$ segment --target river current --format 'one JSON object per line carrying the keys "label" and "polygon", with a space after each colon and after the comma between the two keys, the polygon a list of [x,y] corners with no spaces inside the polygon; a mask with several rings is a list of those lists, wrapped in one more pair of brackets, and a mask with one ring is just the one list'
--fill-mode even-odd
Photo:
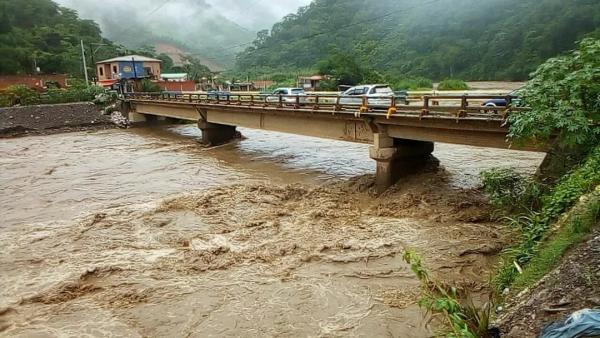
{"label": "river current", "polygon": [[440,160],[441,170],[412,176],[383,196],[374,196],[365,190],[375,169],[366,145],[243,129],[244,139],[220,147],[204,148],[199,145],[200,133],[194,125],[85,132],[0,140],[0,290],[0,336],[184,336],[188,337],[259,336],[364,336],[427,337],[432,331],[415,302],[419,285],[401,257],[404,248],[416,249],[435,272],[446,279],[485,289],[486,275],[493,267],[498,252],[511,240],[506,228],[488,219],[489,210],[478,188],[480,171],[496,167],[514,167],[524,173],[534,173],[544,154],[441,144],[436,144],[435,156]]}

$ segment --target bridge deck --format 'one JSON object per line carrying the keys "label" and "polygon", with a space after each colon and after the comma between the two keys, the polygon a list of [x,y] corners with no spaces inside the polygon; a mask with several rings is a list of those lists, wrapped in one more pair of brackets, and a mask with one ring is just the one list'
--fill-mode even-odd
{"label": "bridge deck", "polygon": [[[482,107],[479,102],[474,106],[472,101],[479,101],[498,96],[464,96],[424,97],[422,105],[417,106],[413,105],[397,104],[395,98],[382,98],[389,101],[386,105],[372,104],[371,99],[333,95],[303,96],[284,96],[230,95],[223,98],[207,94],[152,94],[142,93],[126,97],[136,113],[250,128],[260,129],[364,143],[373,143],[373,133],[383,132],[394,138],[461,144],[486,147],[505,148],[510,146],[506,141],[507,127],[505,122],[507,114],[521,110],[523,108],[510,108]],[[522,150],[544,150],[538,145],[525,145],[518,148]],[[344,104],[344,99],[360,100],[351,104]],[[442,101],[452,105],[439,105]]]}

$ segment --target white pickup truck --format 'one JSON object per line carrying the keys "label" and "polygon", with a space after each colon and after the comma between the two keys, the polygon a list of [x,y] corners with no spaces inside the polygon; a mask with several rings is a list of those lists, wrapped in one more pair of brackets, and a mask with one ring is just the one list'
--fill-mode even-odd
{"label": "white pickup truck", "polygon": [[369,107],[379,107],[386,108],[390,106],[392,101],[390,98],[394,96],[394,92],[389,85],[381,84],[375,84],[373,85],[362,85],[353,87],[342,93],[339,103],[342,105],[361,106],[363,103],[363,99],[365,96]]}
{"label": "white pickup truck", "polygon": [[303,104],[307,103],[307,96],[303,88],[278,88],[273,91],[274,92],[266,97],[266,102],[273,103],[278,103],[281,96],[281,102],[285,104],[294,104],[298,102],[296,97],[299,97],[299,103]]}

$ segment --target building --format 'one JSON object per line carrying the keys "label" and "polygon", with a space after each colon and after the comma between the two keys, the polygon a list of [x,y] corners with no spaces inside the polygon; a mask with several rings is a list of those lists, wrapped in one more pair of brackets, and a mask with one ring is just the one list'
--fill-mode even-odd
{"label": "building", "polygon": [[96,62],[96,68],[97,76],[99,84],[106,87],[111,87],[122,80],[134,80],[132,81],[143,79],[158,80],[161,75],[161,60],[138,55],[129,55]]}
{"label": "building", "polygon": [[256,90],[254,83],[250,82],[236,82],[232,83],[228,81],[226,83],[229,91],[234,91],[247,92],[251,91]]}
{"label": "building", "polygon": [[325,79],[324,78],[324,77],[319,75],[316,75],[312,76],[299,76],[298,79],[297,86],[304,89],[308,91],[315,91],[320,89],[320,82]]}
{"label": "building", "polygon": [[257,80],[255,81],[254,82],[254,87],[258,90],[266,91],[267,90],[272,87],[275,83],[273,80]]}

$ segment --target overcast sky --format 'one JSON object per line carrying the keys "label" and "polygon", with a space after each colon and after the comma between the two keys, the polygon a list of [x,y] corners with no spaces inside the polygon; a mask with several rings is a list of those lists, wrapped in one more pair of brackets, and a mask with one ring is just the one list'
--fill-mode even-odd
{"label": "overcast sky", "polygon": [[206,0],[210,5],[217,9],[226,17],[245,27],[256,30],[267,28],[271,28],[272,25],[289,13],[296,12],[299,7],[309,4],[312,0]]}
{"label": "overcast sky", "polygon": [[[309,4],[312,0],[127,0],[126,2],[129,7],[133,6],[141,10],[136,15],[143,15],[153,12],[155,8],[159,9],[150,16],[158,16],[171,15],[176,23],[178,13],[185,13],[186,9],[192,11],[207,7],[207,13],[211,9],[216,11],[221,15],[252,31],[269,28],[280,19],[289,13],[296,12],[299,7]],[[117,11],[122,8],[123,0],[55,0],[61,5],[78,10],[82,17],[97,20],[102,24],[101,18],[108,11]]]}

